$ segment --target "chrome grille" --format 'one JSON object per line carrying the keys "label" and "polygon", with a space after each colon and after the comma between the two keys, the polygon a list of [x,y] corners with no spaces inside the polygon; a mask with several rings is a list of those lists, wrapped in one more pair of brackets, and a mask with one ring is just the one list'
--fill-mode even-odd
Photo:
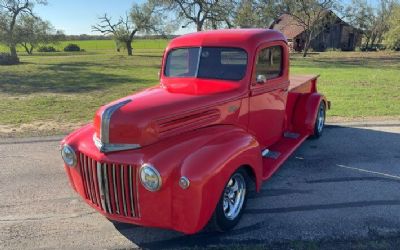
{"label": "chrome grille", "polygon": [[85,198],[88,200],[94,205],[107,213],[130,217],[137,217],[137,207],[135,198],[136,168],[131,165],[118,164],[102,163],[94,160],[84,154],[80,154],[80,168],[85,194]]}

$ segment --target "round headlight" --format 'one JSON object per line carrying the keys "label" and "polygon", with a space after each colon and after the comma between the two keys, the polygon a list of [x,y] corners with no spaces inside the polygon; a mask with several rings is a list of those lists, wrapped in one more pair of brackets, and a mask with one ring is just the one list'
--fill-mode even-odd
{"label": "round headlight", "polygon": [[148,164],[143,164],[139,170],[140,180],[143,186],[148,190],[154,192],[160,189],[162,184],[162,180],[160,175],[158,171],[152,166]]}
{"label": "round headlight", "polygon": [[72,147],[66,144],[64,146],[63,144],[61,151],[61,155],[66,165],[71,166],[69,167],[73,167],[75,166],[77,162],[77,158],[75,152]]}

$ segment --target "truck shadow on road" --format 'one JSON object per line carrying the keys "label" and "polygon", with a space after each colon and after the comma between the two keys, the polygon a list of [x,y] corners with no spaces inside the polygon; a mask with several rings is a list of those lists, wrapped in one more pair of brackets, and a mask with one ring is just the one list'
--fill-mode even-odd
{"label": "truck shadow on road", "polygon": [[291,157],[272,178],[263,184],[261,193],[250,194],[246,210],[239,225],[232,231],[225,233],[220,233],[207,229],[195,235],[185,235],[171,231],[159,229],[139,227],[121,223],[114,224],[116,229],[129,240],[140,247],[146,249],[179,248],[260,244],[298,240],[344,239],[368,237],[369,232],[400,233],[400,164],[400,129],[395,133],[383,128],[357,128],[334,126],[328,126],[320,140],[307,140]]}

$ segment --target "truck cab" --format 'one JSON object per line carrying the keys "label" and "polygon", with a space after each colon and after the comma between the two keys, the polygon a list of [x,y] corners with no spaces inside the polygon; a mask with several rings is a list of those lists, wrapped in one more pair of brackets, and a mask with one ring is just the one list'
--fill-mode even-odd
{"label": "truck cab", "polygon": [[165,50],[160,71],[160,84],[123,98],[99,108],[92,123],[74,132],[61,142],[61,153],[65,162],[64,166],[72,186],[89,205],[110,219],[139,225],[166,228],[190,234],[200,231],[207,223],[212,223],[220,231],[229,230],[237,224],[245,208],[250,182],[254,182],[258,192],[262,182],[268,179],[302,142],[310,136],[319,137],[323,131],[326,109],[330,106],[325,97],[317,92],[317,75],[307,76],[289,76],[289,51],[285,37],[277,31],[264,29],[235,29],[199,32],[181,36],[172,40]]}

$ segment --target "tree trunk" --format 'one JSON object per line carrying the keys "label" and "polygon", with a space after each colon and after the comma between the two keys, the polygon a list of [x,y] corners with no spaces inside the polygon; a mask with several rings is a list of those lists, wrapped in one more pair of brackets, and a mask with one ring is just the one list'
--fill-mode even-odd
{"label": "tree trunk", "polygon": [[202,23],[200,22],[199,21],[196,25],[197,29],[197,32],[202,31]]}
{"label": "tree trunk", "polygon": [[33,46],[31,45],[29,48],[27,44],[23,43],[21,43],[21,46],[24,47],[24,48],[28,55],[32,55],[33,50]]}
{"label": "tree trunk", "polygon": [[133,55],[133,51],[132,44],[131,46],[132,41],[127,41],[126,43],[127,53],[128,51],[128,56],[132,56]]}
{"label": "tree trunk", "polygon": [[376,34],[374,34],[371,39],[370,47],[371,49],[372,50],[375,44],[376,38]]}
{"label": "tree trunk", "polygon": [[309,49],[309,46],[307,42],[306,42],[303,52],[303,57],[306,57]]}
{"label": "tree trunk", "polygon": [[10,51],[11,57],[18,59],[16,58],[18,58],[17,54],[16,45],[14,44],[10,44],[9,49],[10,47]]}
{"label": "tree trunk", "polygon": [[312,36],[312,32],[309,32],[309,33],[306,38],[304,49],[303,53],[303,57],[306,57],[310,46]]}
{"label": "tree trunk", "polygon": [[21,44],[21,45],[25,50],[27,54],[30,54],[30,52],[26,44],[22,43]]}

